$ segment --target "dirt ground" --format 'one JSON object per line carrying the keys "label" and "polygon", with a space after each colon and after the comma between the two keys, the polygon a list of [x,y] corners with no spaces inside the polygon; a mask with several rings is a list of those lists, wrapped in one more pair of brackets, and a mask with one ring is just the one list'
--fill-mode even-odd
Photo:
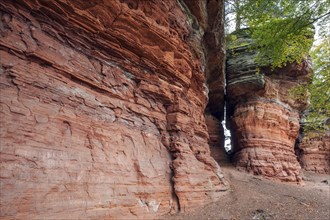
{"label": "dirt ground", "polygon": [[304,184],[300,185],[289,183],[283,183],[277,182],[236,170],[233,166],[226,166],[221,168],[231,185],[231,188],[221,200],[189,213],[183,213],[165,217],[162,219],[175,220],[220,220],[224,219],[237,220],[243,220],[247,219],[258,220],[278,220],[291,219],[298,220],[302,219],[315,220],[330,220],[330,176],[306,172],[304,174]]}

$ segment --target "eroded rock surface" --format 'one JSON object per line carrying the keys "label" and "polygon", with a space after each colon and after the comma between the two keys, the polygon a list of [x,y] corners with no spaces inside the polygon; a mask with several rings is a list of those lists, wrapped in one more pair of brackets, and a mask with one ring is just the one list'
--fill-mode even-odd
{"label": "eroded rock surface", "polygon": [[229,123],[231,128],[234,158],[237,166],[247,171],[284,181],[300,181],[300,166],[294,151],[294,147],[299,131],[299,121],[301,112],[307,107],[307,96],[303,99],[297,98],[291,95],[292,89],[301,84],[309,81],[311,73],[311,68],[310,63],[306,60],[299,64],[296,63],[290,64],[283,68],[272,71],[266,67],[258,67],[255,61],[256,54],[248,49],[248,45],[252,43],[244,30],[237,34],[238,38],[235,45],[229,45],[226,74],[227,80],[228,107]]}
{"label": "eroded rock surface", "polygon": [[[149,218],[180,210],[184,211],[218,198],[227,187],[219,166],[210,155],[207,129],[203,115],[207,102],[204,71],[208,55],[202,54],[203,31],[209,29],[207,22],[194,27],[189,18],[189,11],[178,2],[157,0],[152,1],[120,0],[89,1],[73,0],[45,1],[23,1],[1,1],[0,47],[1,67],[1,97],[0,101],[1,127],[0,131],[1,145],[1,186],[0,199],[1,217],[66,219],[71,218]],[[222,1],[208,1],[216,4],[200,7],[202,17],[208,13],[207,8],[217,9]]]}
{"label": "eroded rock surface", "polygon": [[211,154],[211,155],[218,163],[222,165],[226,163],[229,163],[229,156],[226,152],[225,148],[224,147],[224,138],[225,140],[224,134],[224,130],[221,123],[219,123],[219,120],[214,116],[208,113],[205,116],[206,124],[208,128],[209,138],[209,143]]}
{"label": "eroded rock surface", "polygon": [[320,173],[326,173],[330,174],[330,132],[326,131],[324,132],[320,132],[310,131],[305,134],[304,137],[298,147],[299,149],[299,159],[302,166],[305,170]]}

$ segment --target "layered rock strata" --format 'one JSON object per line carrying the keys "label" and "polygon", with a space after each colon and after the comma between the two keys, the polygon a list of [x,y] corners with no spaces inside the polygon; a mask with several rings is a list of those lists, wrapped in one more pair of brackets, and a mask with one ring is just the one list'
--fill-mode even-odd
{"label": "layered rock strata", "polygon": [[222,1],[202,1],[205,6],[190,14],[188,7],[174,0],[168,1],[105,0],[101,1],[61,0],[55,1],[21,0],[17,1],[1,1],[0,45],[1,83],[0,113],[1,117],[1,169],[0,214],[2,218],[40,219],[115,218],[151,218],[168,213],[187,210],[218,198],[227,187],[219,166],[210,155],[208,144],[209,137],[203,114],[207,103],[204,71],[209,54],[203,48],[203,31],[210,29],[209,24],[200,22],[192,23],[190,18],[196,18],[198,13],[208,15],[208,8],[219,10]]}
{"label": "layered rock strata", "polygon": [[224,78],[225,53],[224,16],[224,6],[223,1],[214,0],[202,1],[183,0],[188,9],[195,16],[191,17],[193,25],[198,23],[200,27],[199,31],[196,29],[196,33],[204,32],[202,48],[198,48],[200,53],[205,53],[205,71],[207,84],[207,88],[209,91],[209,100],[207,108],[209,113],[217,117],[221,123],[223,119],[224,99],[224,91],[225,87]]}
{"label": "layered rock strata", "polygon": [[306,133],[298,147],[299,151],[299,160],[302,166],[305,170],[320,173],[326,174],[330,174],[330,131],[321,132],[311,131]]}
{"label": "layered rock strata", "polygon": [[300,166],[294,151],[294,147],[299,131],[299,126],[300,113],[307,107],[307,99],[300,99],[291,94],[292,89],[301,84],[308,82],[312,73],[310,64],[307,59],[300,63],[289,64],[285,67],[271,71],[268,67],[258,67],[255,61],[256,53],[248,49],[249,45],[253,43],[249,38],[246,31],[237,32],[237,40],[229,45],[226,73],[227,81],[228,107],[229,123],[231,128],[234,158],[236,166],[253,173],[284,181],[300,181]]}

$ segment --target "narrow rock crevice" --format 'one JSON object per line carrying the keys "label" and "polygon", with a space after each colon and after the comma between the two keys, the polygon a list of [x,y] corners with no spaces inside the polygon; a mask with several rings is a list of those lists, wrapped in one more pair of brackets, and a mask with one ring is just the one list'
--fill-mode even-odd
{"label": "narrow rock crevice", "polygon": [[[170,165],[171,172],[170,179],[172,196],[171,200],[170,209],[169,213],[173,214],[174,211],[176,213],[181,211],[180,201],[178,195],[176,194],[175,187],[175,182],[173,178],[174,178],[175,174],[175,172],[173,168],[173,161]],[[176,158],[172,158],[172,161],[176,160],[174,159]]]}

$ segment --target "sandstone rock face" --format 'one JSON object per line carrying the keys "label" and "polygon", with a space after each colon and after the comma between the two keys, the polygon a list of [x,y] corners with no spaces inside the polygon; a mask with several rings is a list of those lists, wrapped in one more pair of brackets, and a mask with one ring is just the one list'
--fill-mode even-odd
{"label": "sandstone rock face", "polygon": [[[178,2],[157,0],[150,1],[122,0],[87,1],[77,0],[41,1],[24,0],[20,1],[1,1],[0,46],[0,66],[1,168],[0,214],[2,218],[41,219],[87,218],[91,219],[112,218],[151,218],[171,212],[187,210],[218,198],[227,187],[219,166],[210,155],[207,129],[203,115],[207,102],[207,91],[203,85],[205,80],[204,71],[208,55],[198,52],[203,46],[203,31],[210,29],[207,22],[202,25],[193,26],[189,19],[190,12]],[[204,16],[209,13],[207,7],[194,10]],[[223,1],[219,1],[211,7],[216,10]]]}
{"label": "sandstone rock face", "polygon": [[311,68],[308,61],[304,61],[300,64],[295,63],[288,65],[284,68],[271,71],[267,68],[258,68],[255,62],[255,53],[248,50],[248,46],[251,42],[245,34],[238,34],[238,39],[246,46],[238,46],[231,49],[228,52],[226,75],[227,79],[227,87],[229,111],[228,110],[229,122],[231,128],[234,158],[237,166],[250,172],[285,181],[301,181],[299,174],[301,169],[294,151],[294,147],[299,131],[299,120],[301,111],[307,107],[307,100],[301,100],[291,96],[290,91],[296,86],[303,82],[307,82],[311,74]]}
{"label": "sandstone rock face", "polygon": [[319,173],[330,174],[330,132],[316,132],[311,131],[306,133],[299,146],[299,160],[302,166],[305,170]]}
{"label": "sandstone rock face", "polygon": [[211,156],[220,164],[222,165],[226,163],[229,163],[229,156],[226,152],[224,146],[224,130],[222,126],[219,122],[217,118],[210,114],[206,114],[205,116],[206,124],[208,129],[209,137],[209,144],[211,152]]}
{"label": "sandstone rock face", "polygon": [[206,71],[207,81],[209,92],[209,102],[207,108],[210,113],[218,118],[219,122],[223,121],[224,111],[224,101],[225,79],[224,75],[225,69],[225,46],[224,33],[224,22],[223,17],[224,9],[222,1],[210,0],[207,5],[208,15],[208,28],[205,33],[203,41],[207,56],[206,57]]}
{"label": "sandstone rock face", "polygon": [[209,102],[207,107],[209,114],[217,117],[220,123],[223,119],[224,107],[224,92],[225,82],[224,75],[225,55],[224,22],[224,6],[223,1],[213,0],[204,1],[190,0],[183,0],[188,9],[195,16],[190,16],[193,27],[198,23],[200,28],[195,30],[195,35],[200,35],[200,32],[204,32],[202,48],[196,47],[198,53],[205,53],[205,58],[203,61],[205,64],[205,70],[207,86]]}

